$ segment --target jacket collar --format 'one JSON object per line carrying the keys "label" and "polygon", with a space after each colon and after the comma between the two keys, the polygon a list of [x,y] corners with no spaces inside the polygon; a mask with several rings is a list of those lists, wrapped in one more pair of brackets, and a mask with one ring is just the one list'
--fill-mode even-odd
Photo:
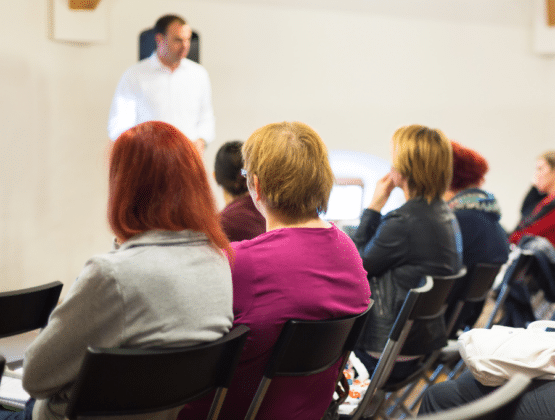
{"label": "jacket collar", "polygon": [[134,247],[158,245],[165,245],[163,246],[178,244],[201,242],[207,243],[208,239],[204,233],[191,230],[174,231],[158,230],[153,230],[141,233],[134,236],[119,246],[115,246],[115,249],[124,250]]}

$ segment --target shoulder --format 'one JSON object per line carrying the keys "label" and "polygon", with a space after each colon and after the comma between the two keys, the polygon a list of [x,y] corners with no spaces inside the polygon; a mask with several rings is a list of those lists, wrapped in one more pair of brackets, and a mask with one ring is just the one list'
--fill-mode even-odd
{"label": "shoulder", "polygon": [[121,78],[120,83],[125,82],[130,83],[134,83],[141,82],[144,77],[148,77],[156,73],[159,69],[156,64],[157,63],[153,61],[153,57],[148,57],[132,65],[126,69]]}
{"label": "shoulder", "polygon": [[187,58],[186,58],[182,60],[180,64],[179,69],[195,75],[200,77],[204,77],[208,78],[208,73],[206,69],[200,64]]}
{"label": "shoulder", "polygon": [[123,74],[123,77],[129,77],[133,75],[138,74],[144,73],[150,71],[152,71],[153,67],[152,63],[150,58],[145,58],[145,59],[138,61],[140,62],[135,63],[127,68]]}

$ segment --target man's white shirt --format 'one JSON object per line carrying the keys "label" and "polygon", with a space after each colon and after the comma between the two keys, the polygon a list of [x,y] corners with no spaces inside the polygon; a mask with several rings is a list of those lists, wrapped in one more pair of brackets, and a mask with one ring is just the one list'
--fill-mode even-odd
{"label": "man's white shirt", "polygon": [[123,75],[116,89],[111,106],[108,125],[108,133],[110,138],[115,141],[121,133],[139,123],[154,120],[163,121],[173,125],[181,131],[192,141],[202,137],[208,144],[215,138],[215,124],[211,98],[211,87],[207,71],[199,64],[188,59],[182,59],[179,67],[172,72],[160,62],[155,52],[149,58],[142,60],[129,68]]}

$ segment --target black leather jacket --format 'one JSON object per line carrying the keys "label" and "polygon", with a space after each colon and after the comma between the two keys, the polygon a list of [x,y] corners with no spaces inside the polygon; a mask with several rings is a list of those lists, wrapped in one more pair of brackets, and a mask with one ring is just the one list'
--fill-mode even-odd
{"label": "black leather jacket", "polygon": [[[374,304],[365,329],[358,344],[359,349],[377,352],[381,352],[385,346],[391,328],[409,290],[419,286],[424,275],[449,275],[457,273],[462,267],[462,241],[458,223],[453,213],[442,200],[434,200],[429,205],[425,199],[418,197],[407,201],[404,205],[382,217],[380,213],[372,210],[365,210],[353,239],[358,248],[367,272]],[[443,319],[437,322],[414,325],[402,350],[402,354],[407,355],[425,354],[430,347],[439,348],[446,344],[445,327]]]}

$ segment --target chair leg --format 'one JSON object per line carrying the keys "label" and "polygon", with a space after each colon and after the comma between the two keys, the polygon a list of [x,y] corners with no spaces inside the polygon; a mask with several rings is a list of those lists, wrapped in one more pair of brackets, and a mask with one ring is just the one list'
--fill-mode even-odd
{"label": "chair leg", "polygon": [[220,412],[223,405],[224,400],[227,393],[227,388],[218,388],[215,395],[208,415],[207,420],[216,420],[218,417]]}
{"label": "chair leg", "polygon": [[263,377],[247,413],[245,420],[255,420],[257,414],[266,393],[272,380],[266,377]]}

